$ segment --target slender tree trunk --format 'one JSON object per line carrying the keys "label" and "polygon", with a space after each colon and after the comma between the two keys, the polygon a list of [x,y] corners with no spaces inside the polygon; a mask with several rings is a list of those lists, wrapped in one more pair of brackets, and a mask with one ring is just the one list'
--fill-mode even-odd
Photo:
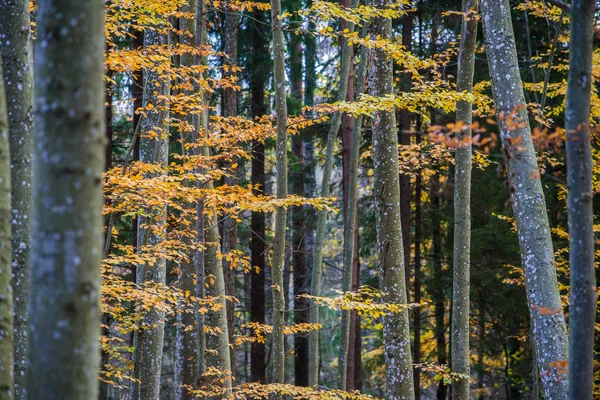
{"label": "slender tree trunk", "polygon": [[[414,270],[414,303],[420,303],[421,299],[421,230],[422,226],[421,213],[422,177],[420,170],[416,175],[415,194],[415,224],[414,243],[415,247]],[[415,365],[421,363],[421,312],[419,307],[413,310],[414,315],[413,319],[414,333],[413,357]],[[414,377],[415,399],[421,399],[420,378],[420,368],[414,368]],[[421,133],[418,132],[416,138],[417,145],[421,143]]]}
{"label": "slender tree trunk", "polygon": [[590,102],[592,79],[591,73],[594,31],[594,15],[597,2],[592,0],[575,0],[571,6],[571,30],[566,114],[567,152],[568,214],[570,239],[569,244],[570,266],[570,308],[569,391],[570,399],[592,399],[594,377],[593,370],[595,321],[597,301],[597,292],[594,263],[594,252],[592,172],[593,166],[590,138]]}
{"label": "slender tree trunk", "polygon": [[[358,255],[358,176],[360,149],[362,134],[362,116],[354,118],[351,130],[351,140],[348,147],[350,151],[347,164],[344,182],[346,182],[345,187],[345,211],[344,264],[342,290],[346,292],[353,290],[352,285],[354,278]],[[356,329],[352,324],[356,324],[358,320],[356,316],[352,321],[352,310],[342,310],[342,319],[339,363],[340,373],[340,389],[349,390],[355,375],[354,369],[356,362],[360,363],[360,353],[357,361],[353,343],[351,339],[360,340],[360,336],[355,338]],[[363,46],[360,56],[360,61],[357,68],[356,78],[357,84],[355,96],[352,100],[358,99],[364,92],[364,85],[367,72],[368,50]],[[367,32],[366,25],[363,29],[363,37]]]}
{"label": "slender tree trunk", "polygon": [[[253,212],[251,216],[251,258],[252,266],[256,268],[251,273],[251,281],[252,299],[250,311],[250,318],[251,322],[265,323],[265,255],[266,251],[265,232],[265,214]],[[253,11],[253,18],[258,22],[252,25],[252,44],[250,85],[251,89],[251,113],[254,118],[264,115],[266,111],[265,102],[265,83],[268,79],[267,68],[264,59],[268,52],[266,40],[266,19],[263,11]],[[255,141],[252,144],[252,169],[251,178],[253,186],[259,184],[260,190],[265,191],[265,146],[263,142]],[[254,341],[251,345],[251,380],[266,383],[265,371],[266,367],[265,352],[265,345]]]}
{"label": "slender tree trunk", "polygon": [[[287,145],[287,117],[285,65],[285,50],[282,21],[280,17],[282,13],[280,0],[271,0],[271,18],[273,41],[274,76],[275,86],[276,122],[276,174],[277,198],[286,198],[288,194]],[[285,307],[283,277],[283,272],[285,253],[286,209],[278,206],[275,216],[275,227],[273,247],[272,278],[273,314],[273,340],[272,349],[273,383],[284,383],[285,369],[284,329],[285,317]]]}
{"label": "slender tree trunk", "polygon": [[[230,78],[236,75],[231,68],[237,66],[238,50],[238,44],[239,16],[237,11],[229,9],[224,16],[224,30],[223,34],[224,52],[228,57],[224,57],[224,64],[228,67],[224,73],[224,78]],[[237,221],[232,218],[226,218],[223,224],[223,253],[226,254],[237,248]],[[235,89],[228,88],[223,91],[223,114],[227,117],[233,117],[237,116],[237,93]],[[223,263],[226,288],[226,295],[236,297],[236,271],[225,258]],[[235,302],[227,301],[227,310],[229,341],[231,345],[234,345],[235,321]],[[226,176],[224,180],[227,186],[234,186],[238,184],[237,169],[230,174],[230,176]],[[236,365],[235,358],[235,347],[230,352],[231,358],[232,376],[235,376]]]}
{"label": "slender tree trunk", "polygon": [[[178,304],[176,335],[174,371],[175,400],[189,400],[194,399],[189,390],[197,387],[198,369],[199,358],[198,354],[199,332],[196,326],[197,318],[195,312],[188,311],[191,306],[188,298]],[[196,251],[186,249],[187,260],[182,261],[179,266],[178,282],[181,292],[191,294],[196,292],[197,266],[194,260],[197,256]],[[181,44],[187,46],[195,46],[197,42],[197,25],[202,23],[194,19],[180,18],[180,29],[187,33],[180,36]],[[181,8],[182,12],[198,15],[198,0],[192,0]],[[190,53],[181,55],[180,62],[182,67],[189,67],[195,64],[195,57]],[[194,143],[198,133],[194,131],[190,133],[182,133],[184,143]],[[192,239],[184,238],[184,243],[188,246],[192,245]],[[188,115],[188,122],[194,125],[195,117]],[[194,226],[197,222],[190,217],[189,226]],[[189,151],[184,150],[184,156],[190,156]],[[185,185],[194,185],[194,182],[186,182]],[[190,205],[196,208],[198,204],[194,203]],[[203,218],[200,214],[196,218]]]}
{"label": "slender tree trunk", "polygon": [[[36,127],[34,165],[35,170],[33,232],[32,240],[29,345],[27,395],[31,399],[96,399],[98,392],[100,297],[100,270],[102,251],[102,173],[105,165],[104,96],[103,64],[104,41],[103,1],[43,0],[37,3],[36,88]],[[74,28],[68,21],[78,21]],[[57,26],[61,27],[61,34],[57,34]]]}
{"label": "slender tree trunk", "polygon": [[567,398],[568,380],[558,362],[564,362],[568,358],[566,327],[558,289],[553,249],[545,201],[529,124],[520,75],[510,11],[509,0],[495,1],[486,0],[481,2],[487,55],[492,81],[492,87],[505,155],[513,207],[517,226],[527,295],[543,390],[547,398],[558,399]]}
{"label": "slender tree trunk", "polygon": [[[458,142],[455,158],[454,211],[454,238],[453,287],[452,306],[453,310],[452,329],[452,371],[470,376],[469,325],[470,303],[470,248],[471,226],[470,206],[472,157],[471,140],[472,103],[460,100],[457,105],[456,118],[458,124],[463,123],[467,128],[460,131],[457,135]],[[478,7],[478,0],[463,1],[463,11],[469,18],[464,17],[462,26],[460,44],[458,65],[457,92],[472,92],[478,20],[470,10],[476,11]],[[470,384],[468,379],[459,379],[453,382],[452,400],[469,400]]]}
{"label": "slender tree trunk", "polygon": [[[136,399],[155,400],[159,398],[163,346],[164,338],[164,312],[159,310],[150,310],[145,318],[145,323],[152,328],[137,332],[134,336],[134,376],[139,379],[140,383],[134,386],[132,397]],[[147,132],[160,126],[162,137],[156,139],[143,137],[140,141],[140,161],[144,163],[166,165],[168,158],[168,127],[165,122],[167,112],[164,104],[159,104],[158,94],[168,94],[170,89],[170,83],[162,81],[160,76],[154,71],[144,71],[144,80],[148,87],[144,94],[143,103],[144,107],[151,103],[154,107],[141,122],[141,132]],[[145,227],[147,223],[162,226],[166,225],[165,208],[153,210],[151,220],[146,217],[138,218],[138,252],[146,245],[161,247],[162,236]],[[141,286],[147,282],[153,282],[164,285],[166,281],[166,262],[164,256],[159,255],[154,265],[138,265],[136,271],[136,283]],[[148,29],[144,35],[144,47],[167,44],[167,36]],[[162,82],[158,90],[153,85],[157,82]]]}
{"label": "slender tree trunk", "polygon": [[32,196],[31,182],[32,170],[31,166],[33,147],[32,140],[33,118],[33,84],[32,45],[30,29],[30,19],[29,0],[0,0],[0,29],[0,52],[2,56],[3,75],[5,83],[11,163],[11,181],[20,183],[11,187],[12,215],[12,283],[14,294],[14,319],[13,323],[14,347],[14,397],[18,400],[24,399],[24,390],[26,383],[27,334],[27,308],[28,294]]}
{"label": "slender tree trunk", "polygon": [[[311,285],[311,295],[316,296],[320,296],[320,291],[322,272],[322,253],[325,241],[325,231],[327,215],[326,210],[319,210],[317,214],[317,221],[315,241],[313,252],[312,274]],[[330,193],[330,182],[333,168],[334,156],[334,148],[341,121],[341,113],[335,112],[332,118],[327,140],[325,162],[323,169],[323,177],[319,195],[322,197],[329,197]],[[319,364],[319,337],[318,332],[312,332],[309,337],[309,384],[314,387],[318,386]],[[340,78],[338,93],[338,100],[342,101],[346,99],[348,84],[348,79],[351,62],[351,51],[350,46],[344,46],[341,53]],[[310,309],[310,322],[314,324],[319,324],[319,309],[314,303]],[[350,33],[354,31],[354,24],[348,21],[347,28]],[[358,0],[353,0],[351,5],[355,8],[358,3]]]}
{"label": "slender tree trunk", "polygon": [[0,400],[14,400],[13,363],[13,296],[11,282],[12,271],[9,267],[12,258],[11,247],[11,180],[9,140],[7,107],[2,72],[2,59],[0,55],[0,265],[4,266],[0,270],[0,366]]}
{"label": "slender tree trunk", "polygon": [[[402,304],[407,303],[399,201],[400,197],[398,154],[398,140],[395,113],[392,111],[374,111],[372,122],[374,170],[374,193],[376,201],[377,249],[379,254],[380,272],[380,289],[383,294],[383,301],[387,303]],[[414,399],[414,387],[409,328],[408,309],[397,313],[384,316],[384,349],[386,364],[387,390],[387,398],[391,400],[400,399]],[[393,62],[382,50],[374,49],[369,77],[369,85],[373,97],[393,94]],[[385,40],[391,40],[392,28],[391,19],[377,18],[374,22],[373,33]],[[388,0],[376,0],[373,4],[377,7],[384,7],[388,5]]]}

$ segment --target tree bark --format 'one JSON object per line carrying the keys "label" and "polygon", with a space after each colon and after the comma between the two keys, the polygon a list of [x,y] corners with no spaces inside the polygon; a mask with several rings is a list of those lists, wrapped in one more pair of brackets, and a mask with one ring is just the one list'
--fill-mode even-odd
{"label": "tree bark", "polygon": [[545,201],[528,119],[519,68],[508,0],[496,1],[486,0],[481,3],[487,54],[497,115],[505,154],[512,201],[518,232],[528,302],[543,391],[547,398],[567,398],[568,380],[557,362],[565,362],[568,358],[566,327],[558,289],[553,249]]}
{"label": "tree bark", "polygon": [[[463,123],[466,128],[461,130],[457,135],[458,142],[455,158],[454,209],[454,238],[453,287],[452,306],[453,310],[452,329],[452,371],[470,376],[469,325],[470,303],[470,254],[471,222],[470,208],[472,156],[471,136],[472,110],[472,103],[462,100],[457,103],[456,120],[458,124]],[[471,10],[477,11],[478,5],[478,0],[463,1],[463,12],[467,14],[463,18],[459,52],[457,85],[457,91],[472,93],[477,32],[478,22]],[[458,379],[453,382],[452,400],[469,400],[470,384],[468,379]]]}
{"label": "tree bark", "polygon": [[[276,172],[277,198],[282,199],[286,198],[288,194],[287,143],[287,117],[285,65],[285,50],[282,21],[280,17],[282,13],[280,0],[271,0],[271,21],[273,40],[273,51],[275,92],[276,118]],[[283,207],[278,207],[275,216],[275,228],[273,246],[272,279],[273,313],[273,340],[272,349],[273,383],[284,383],[285,369],[284,329],[285,319],[285,308],[283,272],[285,253],[286,215],[287,210]]]}
{"label": "tree bark", "polygon": [[102,173],[105,165],[104,96],[104,19],[104,1],[43,0],[38,2],[35,76],[36,122],[34,164],[36,179],[33,190],[34,216],[32,243],[29,339],[30,352],[28,358],[27,397],[33,399],[95,399],[98,393],[100,298],[100,270],[102,251]]}
{"label": "tree bark", "polygon": [[[414,299],[414,303],[420,303],[421,299],[421,243],[422,239],[421,234],[422,223],[421,216],[422,177],[421,171],[418,171],[416,176],[415,193],[415,223],[414,244],[415,248],[414,259],[414,282],[413,287]],[[421,360],[421,312],[420,307],[413,310],[414,341],[413,348],[413,359],[415,364],[419,364]],[[415,399],[421,399],[420,376],[420,368],[414,367],[414,377]],[[416,143],[420,144],[422,140],[420,131],[416,137]]]}
{"label": "tree bark", "polygon": [[[263,11],[253,11],[253,18],[258,22],[252,25],[252,52],[250,60],[251,113],[254,118],[264,115],[266,111],[265,102],[265,83],[268,78],[267,68],[264,59],[268,51],[266,40],[266,19]],[[265,244],[265,214],[253,212],[251,216],[251,265],[256,268],[251,273],[251,281],[252,299],[250,313],[251,322],[265,323],[265,254],[267,250]],[[265,146],[263,142],[253,140],[252,147],[252,166],[251,178],[253,186],[259,184],[260,190],[265,191]],[[266,374],[265,345],[254,341],[251,345],[251,380],[266,383]]]}
{"label": "tree bark", "polygon": [[597,302],[597,292],[594,263],[593,200],[592,177],[593,164],[590,139],[590,103],[592,79],[592,59],[594,32],[594,15],[597,2],[592,0],[575,0],[571,6],[571,28],[566,113],[566,123],[567,139],[566,143],[568,199],[570,279],[570,306],[569,391],[570,399],[592,399],[594,378],[593,369],[595,319]]}
{"label": "tree bark", "polygon": [[14,357],[14,395],[17,400],[23,400],[26,381],[27,336],[28,313],[27,309],[28,293],[32,198],[31,180],[32,174],[32,159],[33,145],[32,141],[33,119],[33,65],[29,1],[0,0],[0,34],[3,38],[0,42],[0,51],[2,55],[3,75],[5,83],[9,138],[11,150],[11,181],[20,183],[11,186],[12,214],[12,283],[14,294],[14,319],[13,323]]}
{"label": "tree bark", "polygon": [[[384,303],[406,304],[407,300],[401,227],[398,152],[398,140],[395,113],[392,111],[374,111],[372,120],[374,176],[374,192],[376,204],[377,250],[379,255],[380,271],[380,287]],[[398,313],[386,315],[384,319],[384,349],[386,364],[387,398],[391,400],[400,399],[414,399],[414,387],[409,328],[408,309]],[[393,62],[381,49],[374,49],[369,77],[370,91],[373,96],[393,95]],[[384,40],[391,40],[392,30],[391,19],[377,18],[373,21],[374,35],[378,35]],[[388,0],[376,0],[373,4],[377,7],[384,7],[388,5]]]}
{"label": "tree bark", "polygon": [[[325,241],[325,230],[327,217],[327,213],[324,209],[317,212],[317,221],[315,241],[313,252],[312,272],[311,281],[311,295],[316,296],[320,296],[322,269],[322,253]],[[337,135],[340,128],[341,120],[341,113],[335,112],[331,120],[331,123],[327,138],[325,161],[323,168],[323,177],[319,197],[330,197],[330,182],[333,168],[334,156],[334,149]],[[313,387],[318,386],[319,364],[319,336],[318,332],[312,332],[309,336],[309,385]],[[349,46],[344,46],[341,51],[340,76],[338,95],[338,101],[343,101],[346,99],[348,87],[348,78],[350,69],[352,52]],[[314,324],[319,324],[319,308],[313,303],[310,309],[310,322]],[[354,31],[354,24],[348,21],[346,29],[351,33]],[[352,5],[354,8],[358,4],[358,0],[353,0]]]}
{"label": "tree bark", "polygon": [[11,249],[11,180],[9,140],[9,126],[5,93],[2,75],[2,59],[0,55],[0,264],[8,268],[0,268],[0,366],[0,400],[14,400],[14,388],[13,373],[14,369],[13,360],[13,296],[11,282],[12,271],[9,267],[12,258]]}
{"label": "tree bark", "polygon": [[[155,327],[142,331],[136,332],[134,336],[134,376],[140,380],[139,384],[134,385],[133,394],[133,399],[154,400],[159,398],[163,346],[164,338],[164,322],[165,316],[163,311],[152,310],[145,316],[145,323]],[[169,141],[167,136],[168,128],[165,122],[167,111],[164,110],[165,104],[159,104],[158,94],[167,95],[170,90],[170,83],[161,81],[161,77],[155,71],[144,71],[144,80],[147,84],[143,98],[143,107],[151,103],[154,107],[141,122],[141,132],[155,131],[158,126],[162,131],[163,137],[156,140],[152,138],[141,138],[140,143],[140,162],[144,163],[164,165],[168,162]],[[144,227],[147,223],[165,226],[166,222],[166,206],[161,209],[151,210],[152,217],[138,217],[138,252],[146,245],[159,246],[162,240],[161,235],[152,232],[152,230]],[[166,281],[166,262],[164,256],[160,255],[154,265],[138,265],[136,271],[136,284],[141,285],[148,281],[164,285]],[[146,30],[144,36],[144,47],[167,44],[167,36],[152,30]],[[154,86],[157,81],[162,83],[157,91]]]}

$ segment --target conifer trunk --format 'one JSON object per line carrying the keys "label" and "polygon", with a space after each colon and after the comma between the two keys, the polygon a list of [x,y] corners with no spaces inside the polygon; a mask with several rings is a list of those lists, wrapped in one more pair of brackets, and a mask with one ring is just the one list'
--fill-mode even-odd
{"label": "conifer trunk", "polygon": [[14,294],[14,319],[13,323],[14,357],[14,395],[17,400],[23,400],[26,381],[27,334],[27,311],[31,225],[32,193],[31,188],[33,143],[32,142],[33,116],[33,65],[29,2],[25,0],[0,0],[0,38],[0,50],[2,61],[8,119],[8,129],[11,151],[11,181],[20,183],[11,187],[12,215],[12,283]]}
{"label": "conifer trunk", "polygon": [[[135,351],[134,356],[134,376],[140,380],[139,384],[135,384],[132,395],[133,399],[150,400],[155,400],[159,399],[164,333],[164,311],[154,310],[148,311],[144,322],[150,327],[135,333],[134,338]],[[147,117],[141,120],[141,129],[142,133],[157,129],[162,138],[140,138],[139,160],[143,163],[165,165],[168,161],[169,144],[168,127],[165,122],[168,111],[165,110],[166,104],[162,104],[157,96],[169,94],[170,90],[170,83],[163,81],[156,71],[144,71],[144,80],[146,84],[143,99],[143,106],[154,105],[153,109],[147,112]],[[146,224],[161,226],[166,226],[166,207],[151,210],[151,217],[138,217],[138,251],[142,251],[144,246],[155,246],[159,248],[163,239],[161,235],[156,233],[151,229],[145,227]],[[141,286],[150,281],[160,285],[166,284],[166,259],[160,254],[154,265],[138,265],[136,271],[136,283]],[[144,34],[144,47],[167,44],[167,36],[153,30],[147,30]],[[159,88],[154,85],[160,83]]]}
{"label": "conifer trunk", "polygon": [[[400,197],[398,155],[398,142],[395,111],[374,111],[372,120],[374,176],[374,193],[376,204],[377,251],[379,255],[380,271],[380,288],[383,295],[382,300],[387,303],[403,304],[407,302],[402,240],[400,209],[399,205]],[[384,319],[384,351],[386,363],[387,398],[391,400],[402,399],[414,399],[413,369],[410,345],[408,310],[404,310],[398,313],[386,315]],[[369,77],[370,91],[373,96],[381,96],[393,94],[393,62],[382,50],[374,49]],[[377,18],[374,22],[374,35],[378,35],[385,40],[391,40],[392,30],[391,19]],[[381,8],[389,5],[388,0],[376,0],[373,5]]]}
{"label": "conifer trunk", "polygon": [[[271,21],[273,40],[273,48],[276,118],[276,174],[277,198],[283,199],[288,196],[287,143],[287,116],[285,62],[285,50],[282,21],[280,17],[282,13],[280,0],[271,0]],[[286,208],[278,207],[276,211],[273,250],[272,273],[273,317],[273,340],[272,349],[273,383],[284,383],[285,369],[284,329],[285,319],[285,307],[283,273],[285,253],[286,223]]]}
{"label": "conifer trunk", "polygon": [[[322,265],[323,251],[325,240],[325,231],[327,219],[327,212],[321,209],[317,213],[316,233],[313,251],[313,256],[311,280],[311,296],[320,296],[322,271]],[[337,112],[332,115],[331,123],[327,138],[325,161],[323,168],[323,176],[319,196],[324,197],[330,197],[330,183],[332,174],[334,159],[334,150],[336,138],[341,125],[341,113]],[[319,332],[312,332],[309,336],[309,385],[313,387],[318,386],[319,364]],[[352,52],[350,47],[345,45],[341,50],[340,78],[337,98],[339,102],[345,100],[348,88],[348,79],[351,63],[351,56]],[[313,304],[310,309],[310,323],[315,324],[319,324],[319,307]],[[348,20],[346,29],[351,33],[354,31],[354,24]],[[352,0],[352,7],[356,7],[358,0]]]}
{"label": "conifer trunk", "polygon": [[[462,100],[457,103],[456,118],[457,124],[463,123],[467,128],[460,131],[457,135],[458,142],[455,158],[454,209],[454,236],[453,289],[452,304],[453,309],[452,330],[452,371],[466,375],[470,375],[469,354],[470,272],[470,256],[471,220],[470,211],[472,152],[471,139],[472,103]],[[463,10],[466,14],[463,18],[459,52],[457,86],[457,92],[472,92],[478,20],[469,10],[477,10],[478,0],[463,1]],[[459,379],[454,381],[452,391],[453,400],[469,400],[470,384],[469,379]]]}
{"label": "conifer trunk", "polygon": [[100,269],[102,253],[102,174],[105,164],[104,97],[104,2],[100,0],[38,0],[35,75],[36,122],[34,162],[35,181],[33,191],[34,212],[32,241],[29,340],[27,395],[29,399],[96,399],[98,392],[100,297]]}
{"label": "conifer trunk", "polygon": [[592,60],[594,29],[594,15],[597,2],[593,0],[574,0],[571,7],[570,51],[566,111],[566,123],[567,139],[566,143],[568,198],[570,277],[570,306],[569,391],[570,399],[592,399],[594,377],[593,373],[594,339],[597,294],[594,261],[593,202],[592,176],[593,164],[590,139],[590,101],[592,81]]}
{"label": "conifer trunk", "polygon": [[568,359],[566,326],[558,289],[553,249],[545,201],[528,119],[520,75],[510,11],[509,0],[496,1],[484,0],[481,3],[487,54],[497,115],[504,149],[512,202],[517,226],[528,302],[542,386],[545,396],[550,399],[563,399],[567,397],[568,379],[560,365]]}
{"label": "conifer trunk", "polygon": [[8,121],[4,83],[2,78],[2,58],[0,55],[0,367],[0,400],[10,400],[14,399],[13,364],[13,296],[11,282],[12,271],[10,267],[11,263],[11,180]]}

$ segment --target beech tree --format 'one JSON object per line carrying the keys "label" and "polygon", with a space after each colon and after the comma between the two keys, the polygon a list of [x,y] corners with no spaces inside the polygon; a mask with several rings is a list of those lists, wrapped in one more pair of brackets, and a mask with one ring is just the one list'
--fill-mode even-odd
{"label": "beech tree", "polygon": [[11,186],[12,228],[12,256],[14,303],[14,369],[15,373],[14,384],[15,398],[19,400],[24,398],[24,391],[26,380],[27,335],[27,309],[29,277],[29,257],[30,251],[32,192],[31,184],[32,172],[32,158],[33,146],[32,142],[33,114],[33,65],[29,1],[2,0],[0,4],[0,54],[2,54],[8,119],[11,148],[11,181],[20,183]]}
{"label": "beech tree", "polygon": [[104,47],[104,2],[99,0],[78,1],[68,0],[43,0],[38,2],[35,59],[35,93],[36,115],[34,166],[32,251],[31,256],[31,288],[29,300],[29,345],[27,385],[27,398],[64,399],[68,398],[95,399],[98,390],[100,299],[100,268],[102,253],[102,174],[105,164],[103,53]]}
{"label": "beech tree", "polygon": [[546,398],[567,398],[568,381],[560,364],[568,359],[566,326],[558,289],[553,248],[544,195],[529,123],[518,63],[509,2],[504,0],[500,1],[482,0],[481,5],[486,49],[496,110],[504,152],[513,209],[517,227],[530,316],[537,360],[543,390]]}

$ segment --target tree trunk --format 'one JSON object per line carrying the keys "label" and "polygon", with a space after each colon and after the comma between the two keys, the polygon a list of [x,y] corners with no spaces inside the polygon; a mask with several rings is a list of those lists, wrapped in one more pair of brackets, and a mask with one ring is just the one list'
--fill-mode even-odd
{"label": "tree trunk", "polygon": [[[470,298],[470,251],[471,221],[470,210],[472,155],[471,140],[472,103],[460,100],[457,105],[456,118],[457,124],[463,123],[467,128],[460,131],[457,135],[458,142],[455,158],[454,211],[454,245],[452,306],[453,310],[452,329],[452,371],[470,376],[469,328]],[[476,11],[478,7],[478,0],[463,1],[463,11],[469,18],[463,17],[460,44],[458,65],[457,92],[472,92],[478,20],[470,10]],[[468,379],[459,379],[453,382],[452,400],[469,400],[470,384]]]}
{"label": "tree trunk", "polygon": [[[362,134],[362,115],[353,119],[353,125],[350,131],[352,138],[345,138],[344,144],[348,143],[350,152],[347,157],[344,153],[344,184],[345,211],[344,264],[342,290],[346,292],[353,290],[352,284],[355,279],[355,269],[358,263],[358,176],[360,149]],[[354,341],[360,340],[360,334],[356,338],[356,329],[354,325],[359,322],[356,314],[352,320],[353,311],[349,310],[342,310],[342,319],[339,362],[340,376],[340,390],[349,390],[355,377],[355,364],[360,362],[360,353],[356,361]],[[355,95],[350,101],[357,99],[364,93],[364,85],[367,71],[368,49],[362,47],[356,75],[357,86]],[[368,33],[366,25],[363,29],[363,37]]]}
{"label": "tree trunk", "polygon": [[[254,118],[264,115],[266,111],[265,102],[265,83],[268,78],[267,68],[264,59],[268,52],[266,40],[266,19],[263,11],[253,11],[253,17],[258,23],[251,24],[252,34],[252,52],[250,62],[251,113]],[[251,265],[256,268],[251,273],[251,281],[252,299],[250,313],[251,322],[265,323],[265,254],[267,250],[265,244],[265,214],[253,212],[251,216]],[[259,184],[260,190],[265,191],[265,146],[263,142],[255,141],[252,144],[252,169],[251,178],[253,186]],[[266,383],[265,368],[266,370],[265,349],[265,344],[254,342],[251,345],[251,380]]]}
{"label": "tree trunk", "polygon": [[[134,336],[134,376],[140,380],[140,384],[134,385],[133,398],[155,400],[159,398],[164,332],[164,311],[150,310],[145,318],[145,323],[154,327],[138,332]],[[140,143],[140,162],[152,164],[166,165],[168,158],[168,127],[165,122],[167,111],[164,110],[165,104],[159,104],[158,94],[169,94],[170,86],[169,82],[162,82],[158,90],[154,89],[154,83],[161,82],[161,78],[155,71],[144,71],[144,80],[147,84],[143,100],[144,107],[151,103],[154,107],[141,122],[141,131],[146,132],[161,127],[163,136],[157,140],[150,138],[141,138]],[[161,209],[152,210],[152,216],[150,221],[145,217],[139,217],[138,222],[138,252],[146,245],[159,246],[162,240],[161,236],[144,227],[147,223],[165,226],[166,222],[166,206]],[[139,265],[136,270],[136,284],[141,285],[148,281],[162,284],[166,284],[166,263],[164,257],[160,256],[154,265]],[[144,35],[144,47],[167,44],[167,37],[155,31],[147,30]]]}
{"label": "tree trunk", "polygon": [[[100,297],[100,270],[102,251],[102,174],[105,164],[104,98],[103,61],[104,39],[104,1],[43,0],[38,2],[35,75],[36,79],[36,127],[34,162],[36,180],[33,188],[34,216],[32,243],[29,342],[31,350],[28,359],[27,397],[33,399],[96,399],[98,392]],[[74,28],[68,21],[78,21]]]}
{"label": "tree trunk", "polygon": [[520,75],[510,11],[509,0],[495,1],[486,0],[481,3],[487,55],[492,81],[492,87],[505,155],[513,207],[517,226],[529,309],[533,326],[533,332],[543,391],[547,398],[558,399],[567,398],[568,381],[559,363],[568,360],[566,327],[558,289],[553,249],[545,201],[529,124]]}
{"label": "tree trunk", "polygon": [[11,282],[11,269],[7,267],[11,264],[11,180],[9,140],[9,127],[4,86],[2,75],[2,59],[0,55],[0,188],[0,264],[8,268],[0,268],[0,315],[0,365],[4,366],[0,368],[0,400],[10,400],[14,399],[13,364],[13,296]]}
{"label": "tree trunk", "polygon": [[[402,304],[407,303],[399,201],[400,197],[398,154],[398,140],[395,113],[392,111],[374,111],[372,122],[373,139],[374,191],[376,203],[377,251],[379,255],[380,271],[380,289],[383,295],[382,300],[387,303]],[[384,319],[384,349],[386,364],[387,390],[387,398],[391,400],[400,399],[414,399],[413,369],[411,356],[408,309],[398,313],[386,315]],[[375,96],[393,95],[393,62],[382,50],[374,49],[369,79],[371,94]],[[384,40],[391,40],[392,30],[391,19],[377,18],[374,22],[374,35],[379,35]],[[382,8],[388,5],[388,0],[375,0],[374,5]]]}
{"label": "tree trunk", "polygon": [[590,102],[592,79],[591,71],[594,33],[594,15],[597,2],[592,0],[575,0],[571,7],[571,29],[566,114],[567,143],[566,141],[568,200],[570,279],[570,306],[569,391],[571,399],[592,399],[594,378],[593,371],[595,321],[597,301],[597,292],[594,263],[594,252],[592,172],[593,166],[590,138]]}
{"label": "tree trunk", "polygon": [[[325,232],[327,213],[324,209],[317,212],[317,221],[315,241],[313,253],[311,288],[311,295],[316,296],[320,296],[320,291],[322,272],[322,253],[325,241]],[[325,162],[323,169],[323,177],[319,197],[330,197],[330,182],[333,168],[334,156],[334,148],[341,121],[341,113],[337,112],[333,114],[327,140]],[[309,336],[309,384],[314,387],[318,386],[319,364],[319,336],[318,332],[312,332]],[[349,46],[343,46],[341,54],[340,77],[338,93],[338,101],[345,101],[348,88],[348,78],[350,69],[352,52]],[[319,307],[313,304],[310,310],[310,322],[314,324],[319,324]],[[351,33],[354,31],[354,24],[348,21],[346,29]],[[352,6],[356,8],[358,1],[356,0],[352,0]]]}
{"label": "tree trunk", "polygon": [[[415,194],[415,223],[414,244],[415,248],[414,269],[414,303],[420,303],[421,299],[421,230],[422,226],[421,213],[422,177],[420,170],[416,175]],[[415,365],[421,363],[421,312],[420,307],[413,310],[414,315],[413,319],[414,333],[413,357]],[[421,399],[420,378],[420,368],[414,368],[414,377],[415,399]],[[421,133],[417,132],[416,143],[421,144]]]}
{"label": "tree trunk", "polygon": [[[271,21],[273,40],[273,50],[276,117],[276,174],[277,198],[282,199],[286,198],[288,194],[287,145],[287,117],[285,64],[285,50],[282,21],[280,17],[282,13],[280,0],[271,0]],[[273,340],[272,349],[273,383],[284,383],[285,369],[284,329],[285,319],[285,304],[284,295],[283,272],[285,253],[286,209],[278,206],[275,216],[275,227],[273,247],[272,277],[273,315]]]}
{"label": "tree trunk", "polygon": [[0,34],[3,38],[0,42],[0,52],[2,56],[3,75],[5,83],[11,163],[11,181],[20,183],[12,186],[11,192],[12,210],[12,283],[14,294],[14,319],[13,323],[14,357],[14,395],[17,400],[23,400],[26,381],[27,334],[27,308],[28,294],[32,196],[31,187],[33,145],[32,140],[33,118],[33,75],[29,1],[0,0]]}
{"label": "tree trunk", "polygon": [[[232,9],[228,9],[224,16],[224,30],[223,34],[224,52],[227,56],[223,58],[224,65],[228,67],[224,72],[224,78],[230,78],[236,75],[231,68],[237,66],[238,50],[238,39],[239,17],[238,12]],[[237,248],[237,221],[232,218],[226,218],[223,224],[223,254],[226,254]],[[226,88],[223,92],[223,113],[225,117],[233,117],[237,116],[237,91],[231,88]],[[226,289],[226,295],[236,297],[236,271],[225,258],[223,263]],[[235,302],[227,301],[227,312],[229,339],[230,345],[234,346],[235,320]],[[233,170],[231,175],[225,177],[224,182],[227,186],[234,186],[238,184],[237,173],[239,167]],[[230,350],[231,360],[232,376],[235,376],[236,365],[235,358],[235,347]]]}
{"label": "tree trunk", "polygon": [[[192,389],[197,388],[198,368],[199,359],[198,354],[199,332],[196,326],[197,317],[194,312],[187,311],[191,306],[188,298],[178,304],[176,335],[174,371],[175,400],[190,400],[194,398],[188,392]],[[184,293],[194,294],[196,290],[197,268],[195,261],[196,251],[188,249],[185,249],[187,259],[180,262],[178,278],[179,289]],[[180,36],[181,44],[187,46],[195,46],[197,41],[197,25],[203,23],[189,18],[180,18],[180,29],[187,33]],[[198,15],[198,0],[193,0],[181,7],[182,12]],[[195,64],[195,58],[191,53],[181,55],[180,62],[182,67],[190,67]],[[194,143],[197,136],[197,131],[181,134],[184,143]],[[184,237],[183,242],[188,246],[192,246],[192,240]],[[194,124],[195,120],[194,116],[189,115],[187,118],[189,123]],[[194,226],[197,222],[190,217],[189,226]],[[189,151],[183,150],[185,156],[190,156]],[[196,184],[191,182],[184,183],[190,186]],[[199,214],[196,218],[202,218]],[[195,202],[192,206],[196,206]]]}

